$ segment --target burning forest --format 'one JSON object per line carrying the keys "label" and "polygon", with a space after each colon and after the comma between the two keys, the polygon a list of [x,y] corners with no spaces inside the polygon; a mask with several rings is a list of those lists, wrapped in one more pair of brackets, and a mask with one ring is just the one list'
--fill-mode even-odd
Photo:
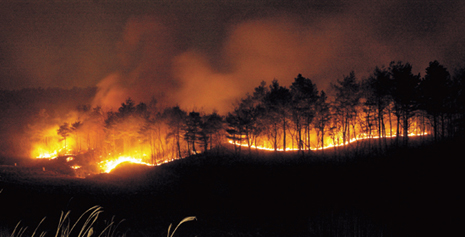
{"label": "burning forest", "polygon": [[[465,10],[463,1],[267,1],[176,0],[172,1],[4,1],[0,4],[0,138],[0,206],[0,235],[25,236],[29,234],[17,221],[22,219],[27,226],[35,225],[34,220],[70,208],[88,215],[94,225],[81,231],[90,237],[103,225],[94,220],[103,212],[99,206],[128,220],[122,227],[133,232],[129,236],[149,236],[166,233],[166,227],[180,220],[192,220],[175,235],[210,236],[415,236],[431,234],[424,226],[435,229],[438,235],[452,226],[460,226],[444,209],[455,211],[463,166],[457,162],[465,132]],[[41,221],[35,230],[44,229],[41,236],[58,226],[70,226],[74,213],[64,218]],[[100,235],[118,237],[113,217]],[[62,228],[55,235],[70,234]]]}
{"label": "burning forest", "polygon": [[80,105],[62,114],[51,115],[42,107],[23,129],[27,138],[22,149],[30,149],[29,156],[34,159],[65,159],[79,177],[101,173],[108,173],[119,164],[125,162],[155,166],[195,154],[221,149],[231,144],[237,152],[242,148],[250,153],[255,150],[286,151],[303,152],[335,148],[368,138],[378,150],[393,144],[407,146],[410,137],[417,136],[437,140],[460,135],[463,130],[463,70],[451,76],[445,67],[435,61],[428,66],[424,77],[412,73],[412,67],[409,63],[393,62],[386,68],[376,67],[368,78],[359,80],[353,72],[331,84],[328,94],[309,79],[299,74],[288,88],[275,80],[269,85],[263,82],[235,104],[234,110],[226,115],[221,115],[216,112],[209,114],[199,111],[186,111],[178,106],[161,107],[155,99],[147,103],[141,102],[137,103],[129,98],[115,111],[105,110],[98,106]]}

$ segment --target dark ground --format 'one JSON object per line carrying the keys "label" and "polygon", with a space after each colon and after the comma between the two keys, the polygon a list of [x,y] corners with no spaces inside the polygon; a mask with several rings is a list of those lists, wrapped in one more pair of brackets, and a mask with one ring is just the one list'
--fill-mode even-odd
{"label": "dark ground", "polygon": [[4,165],[0,167],[0,231],[4,234],[10,232],[19,221],[32,231],[43,217],[48,216],[41,229],[53,231],[61,211],[71,210],[73,221],[85,210],[97,204],[104,208],[103,216],[99,217],[100,224],[114,216],[116,220],[125,219],[117,229],[129,236],[165,236],[169,223],[176,224],[186,216],[196,216],[198,221],[183,224],[174,236],[423,236],[452,236],[463,224],[463,218],[458,218],[463,212],[463,165],[462,161],[463,139],[433,144],[429,143],[403,148],[393,148],[379,153],[355,146],[345,152],[340,150],[338,154],[330,151],[316,152],[310,156],[302,157],[295,154],[271,153],[262,152],[249,158],[245,153],[239,156],[226,151],[187,158],[154,168],[133,167],[138,172],[131,172],[131,167],[123,167],[109,175],[99,175],[84,179],[79,179],[55,175],[41,171],[6,165],[10,160],[3,159]]}

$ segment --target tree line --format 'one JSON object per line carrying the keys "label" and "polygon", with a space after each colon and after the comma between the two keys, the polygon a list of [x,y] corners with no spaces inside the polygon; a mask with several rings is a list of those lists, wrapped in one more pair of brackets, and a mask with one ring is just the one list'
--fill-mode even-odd
{"label": "tree line", "polygon": [[330,85],[331,99],[324,90],[319,91],[313,82],[299,74],[289,88],[281,86],[276,79],[268,86],[263,82],[237,104],[233,112],[229,113],[226,119],[229,126],[228,133],[230,138],[238,144],[247,145],[249,150],[258,146],[285,150],[291,148],[301,151],[346,143],[354,139],[365,137],[378,137],[379,146],[387,145],[387,137],[395,137],[396,144],[408,145],[409,138],[408,134],[431,134],[434,140],[437,140],[464,134],[464,89],[465,69],[457,69],[452,77],[447,69],[437,61],[430,62],[423,77],[419,74],[412,74],[412,64],[392,61],[387,67],[376,67],[368,78],[358,79],[353,71]]}
{"label": "tree line", "polygon": [[[197,111],[186,112],[178,106],[160,108],[154,99],[148,104],[141,102],[137,104],[129,98],[121,106],[117,111],[104,111],[99,107],[92,108],[88,105],[79,106],[74,116],[52,128],[53,133],[40,132],[41,137],[33,136],[36,142],[50,144],[53,136],[57,137],[75,152],[92,151],[103,157],[123,155],[138,157],[155,164],[171,158],[179,158],[220,147],[231,140],[237,149],[242,149],[237,144],[245,145],[250,152],[254,147],[266,147],[276,151],[292,149],[300,151],[321,148],[330,145],[344,144],[355,139],[365,137],[378,138],[379,147],[387,146],[389,140],[401,145],[408,145],[409,138],[408,134],[430,134],[433,140],[438,140],[463,135],[464,129],[464,91],[465,69],[455,70],[453,75],[437,61],[430,62],[423,77],[419,74],[413,74],[411,64],[398,61],[390,63],[388,67],[376,67],[367,78],[360,79],[352,72],[331,84],[328,93],[323,90],[319,90],[312,80],[299,74],[289,87],[280,85],[278,80],[273,80],[269,86],[264,81],[238,101],[233,110],[223,117],[215,112],[208,114]],[[36,127],[43,129],[48,128],[39,122],[50,119],[45,115],[40,115],[36,122]]]}

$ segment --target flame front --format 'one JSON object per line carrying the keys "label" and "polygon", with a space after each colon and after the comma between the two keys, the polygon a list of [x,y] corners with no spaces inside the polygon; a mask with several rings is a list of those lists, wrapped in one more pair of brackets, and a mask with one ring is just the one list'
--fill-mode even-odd
{"label": "flame front", "polygon": [[[335,142],[329,138],[327,138],[327,142],[324,144],[329,144],[322,147],[321,146],[317,147],[311,147],[310,150],[322,150],[337,147],[339,147],[351,144],[351,143],[363,140],[370,139],[379,139],[380,137],[378,136],[370,136],[366,134],[360,134],[356,137],[358,138],[353,138],[346,142],[345,144],[341,142],[339,143]],[[276,150],[271,146],[259,146],[251,144],[250,148],[259,150],[274,151]],[[299,149],[295,147],[289,146],[285,150],[282,148],[277,148],[276,151],[281,151],[279,152],[286,151],[298,151]],[[228,140],[229,143],[232,144],[243,147],[249,147],[248,143],[243,143],[235,142],[231,140]],[[429,134],[425,132],[424,132],[420,133],[409,133],[407,137],[425,136]],[[392,135],[390,136],[385,136],[386,139],[387,138],[395,138],[396,136],[397,135]],[[301,150],[309,150],[304,148]],[[402,137],[402,135],[399,136]]]}
{"label": "flame front", "polygon": [[103,172],[105,173],[109,173],[116,167],[120,164],[124,162],[128,162],[137,164],[141,164],[149,166],[155,166],[153,165],[142,161],[142,159],[138,159],[131,157],[123,156],[121,156],[115,159],[111,159],[100,162],[100,166]]}

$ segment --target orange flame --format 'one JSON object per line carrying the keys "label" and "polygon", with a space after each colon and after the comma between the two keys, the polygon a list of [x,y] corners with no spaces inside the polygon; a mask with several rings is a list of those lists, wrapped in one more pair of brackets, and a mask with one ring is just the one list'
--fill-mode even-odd
{"label": "orange flame", "polygon": [[103,172],[106,173],[110,173],[115,167],[124,162],[128,162],[137,164],[141,164],[149,166],[153,166],[153,165],[142,161],[142,159],[138,159],[131,157],[123,156],[121,156],[115,159],[111,159],[100,162],[100,166]]}
{"label": "orange flame", "polygon": [[40,155],[36,156],[36,158],[41,159],[54,159],[58,157],[58,153],[55,149],[55,151],[50,153],[43,151],[45,152],[40,152],[39,150],[39,154]]}
{"label": "orange flame", "polygon": [[[330,144],[323,147],[314,148],[310,148],[310,150],[320,150],[337,147],[348,145],[354,142],[355,142],[367,139],[377,139],[381,137],[372,135],[370,136],[366,134],[359,134],[357,138],[353,138],[348,141],[344,144],[342,142],[338,144]],[[275,149],[271,147],[259,146],[254,145],[250,145],[251,148],[261,150],[274,151]],[[234,144],[238,146],[245,147],[250,146],[246,143],[233,142],[232,140],[227,141],[231,144]],[[425,132],[423,133],[412,133],[408,134],[408,137],[423,136],[427,135],[429,134]],[[286,151],[297,151],[300,149],[293,147],[286,147]],[[396,134],[391,136],[384,136],[387,138],[396,138]],[[277,148],[276,151],[280,151],[281,152],[285,150],[282,148]],[[304,148],[303,148],[302,150],[309,150]]]}

